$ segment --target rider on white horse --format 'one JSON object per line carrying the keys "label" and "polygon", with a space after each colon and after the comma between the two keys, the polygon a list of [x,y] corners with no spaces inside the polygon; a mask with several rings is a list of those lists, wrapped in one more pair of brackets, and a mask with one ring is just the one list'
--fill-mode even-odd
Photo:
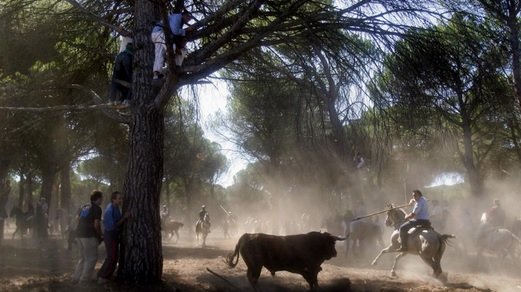
{"label": "rider on white horse", "polygon": [[401,248],[397,251],[405,252],[408,250],[407,245],[408,230],[417,226],[428,227],[430,226],[429,215],[427,201],[419,190],[414,190],[412,193],[413,197],[408,204],[412,205],[414,202],[414,207],[411,213],[407,214],[404,219],[409,220],[400,226],[400,236]]}
{"label": "rider on white horse", "polygon": [[487,219],[486,221],[494,227],[499,228],[499,227],[503,227],[505,226],[505,222],[506,216],[504,211],[501,207],[499,199],[495,199],[493,202],[493,206],[492,207],[487,213]]}
{"label": "rider on white horse", "polygon": [[[202,205],[199,214],[199,219],[198,224],[202,224],[202,223],[205,219],[206,215],[207,216],[207,220],[209,224],[210,222],[210,217],[205,205]],[[210,233],[210,229],[208,227],[208,233]]]}

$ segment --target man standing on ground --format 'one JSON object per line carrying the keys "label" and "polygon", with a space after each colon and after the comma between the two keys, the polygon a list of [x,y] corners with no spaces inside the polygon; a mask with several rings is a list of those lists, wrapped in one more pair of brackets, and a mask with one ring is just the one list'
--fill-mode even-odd
{"label": "man standing on ground", "polygon": [[75,272],[72,277],[72,282],[85,282],[94,280],[93,275],[95,265],[97,260],[98,252],[98,244],[102,241],[101,224],[101,219],[102,211],[100,207],[102,200],[103,193],[98,190],[94,190],[90,197],[90,204],[83,206],[79,214],[79,220],[77,230],[77,243],[80,253],[80,259],[76,266]]}
{"label": "man standing on ground", "polygon": [[111,196],[111,201],[106,208],[103,216],[104,240],[107,256],[101,268],[98,273],[98,283],[103,283],[109,280],[115,270],[118,260],[120,239],[119,241],[119,233],[122,225],[130,216],[127,210],[123,217],[121,214],[120,208],[123,202],[123,195],[118,191],[114,191]]}

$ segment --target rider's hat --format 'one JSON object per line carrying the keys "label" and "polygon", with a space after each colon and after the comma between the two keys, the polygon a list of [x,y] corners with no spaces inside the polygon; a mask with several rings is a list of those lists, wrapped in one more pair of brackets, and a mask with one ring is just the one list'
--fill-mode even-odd
{"label": "rider's hat", "polygon": [[201,206],[202,210],[203,209],[207,207],[204,205]]}

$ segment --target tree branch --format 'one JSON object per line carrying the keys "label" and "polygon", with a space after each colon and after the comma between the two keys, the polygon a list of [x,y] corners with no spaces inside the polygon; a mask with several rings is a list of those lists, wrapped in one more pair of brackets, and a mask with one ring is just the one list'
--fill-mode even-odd
{"label": "tree branch", "polygon": [[63,0],[70,4],[77,9],[81,11],[88,16],[94,20],[107,27],[115,31],[121,35],[126,37],[130,37],[133,35],[129,31],[120,26],[117,26],[109,22],[102,17],[90,11],[81,5],[81,4],[74,0]]}

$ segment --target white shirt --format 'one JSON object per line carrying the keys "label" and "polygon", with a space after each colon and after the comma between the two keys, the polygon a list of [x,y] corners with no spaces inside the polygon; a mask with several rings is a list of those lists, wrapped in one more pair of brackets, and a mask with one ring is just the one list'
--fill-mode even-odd
{"label": "white shirt", "polygon": [[415,215],[415,219],[418,220],[429,220],[429,214],[428,210],[427,201],[423,196],[420,196],[416,202],[412,211]]}

